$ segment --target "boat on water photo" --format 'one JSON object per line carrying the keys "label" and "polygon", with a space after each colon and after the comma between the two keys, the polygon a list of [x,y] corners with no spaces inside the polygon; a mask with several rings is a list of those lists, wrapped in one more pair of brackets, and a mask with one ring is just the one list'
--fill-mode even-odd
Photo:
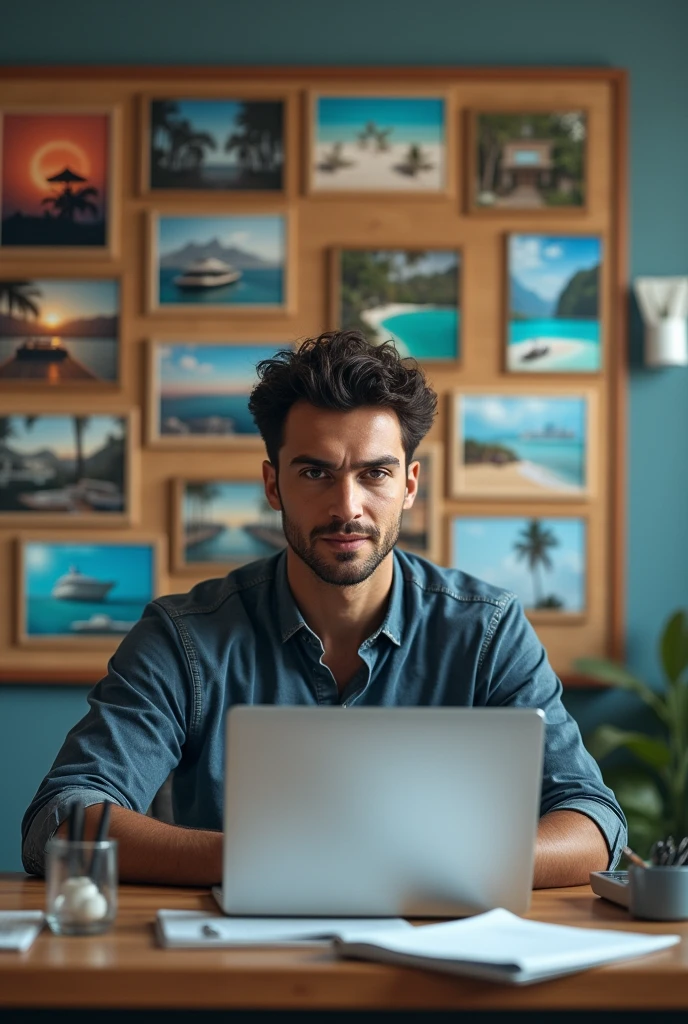
{"label": "boat on water photo", "polygon": [[223,260],[213,257],[209,257],[189,264],[173,281],[176,287],[183,289],[205,289],[223,286],[234,283],[241,278],[242,273]]}
{"label": "boat on water photo", "polygon": [[135,621],[117,620],[112,618],[106,614],[94,614],[85,620],[76,620],[72,622],[70,627],[72,631],[89,634],[93,634],[126,633],[135,625]]}
{"label": "boat on water photo", "polygon": [[15,353],[15,359],[20,362],[46,362],[57,363],[69,357],[69,353],[58,337],[52,338],[37,338],[27,339],[18,346]]}
{"label": "boat on water photo", "polygon": [[71,566],[69,571],[57,580],[51,592],[51,597],[60,600],[65,600],[89,602],[101,602],[115,585],[115,581],[103,581],[80,573],[77,567]]}

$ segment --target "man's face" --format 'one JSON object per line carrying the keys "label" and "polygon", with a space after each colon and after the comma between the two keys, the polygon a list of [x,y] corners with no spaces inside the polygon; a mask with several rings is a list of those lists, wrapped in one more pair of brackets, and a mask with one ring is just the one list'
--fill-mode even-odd
{"label": "man's face", "polygon": [[300,401],[292,407],[286,421],[282,448],[279,453],[279,477],[269,462],[263,464],[266,494],[272,507],[281,510],[285,535],[292,550],[322,581],[341,586],[358,584],[370,577],[397,542],[403,510],[411,507],[416,496],[419,463],[413,462],[406,471],[400,426],[396,414],[390,410],[366,407],[346,412],[319,409]]}

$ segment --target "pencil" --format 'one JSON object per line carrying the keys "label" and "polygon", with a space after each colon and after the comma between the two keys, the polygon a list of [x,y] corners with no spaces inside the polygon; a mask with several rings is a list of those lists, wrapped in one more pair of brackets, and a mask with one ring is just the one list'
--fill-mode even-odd
{"label": "pencil", "polygon": [[640,858],[630,847],[626,846],[623,848],[623,852],[627,859],[629,860],[638,867],[647,868],[646,862]]}

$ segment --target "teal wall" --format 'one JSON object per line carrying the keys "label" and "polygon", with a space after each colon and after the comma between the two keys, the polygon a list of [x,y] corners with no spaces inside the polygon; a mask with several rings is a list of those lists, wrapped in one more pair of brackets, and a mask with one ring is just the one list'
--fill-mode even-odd
{"label": "teal wall", "polygon": [[[378,0],[74,0],[31,0],[4,4],[0,25],[0,64],[226,64],[591,65],[627,68],[631,82],[631,274],[688,274],[688,119],[685,112],[688,95],[688,1],[680,0]],[[662,621],[673,608],[688,604],[688,562],[684,545],[688,518],[688,368],[650,373],[639,366],[639,326],[634,316],[629,403],[628,463],[627,622],[629,660],[635,671],[654,677],[656,638]],[[19,824],[22,813],[68,728],[85,709],[84,691],[77,688],[34,688],[0,687],[0,870],[19,869]],[[566,700],[584,730],[603,718],[629,719],[635,708],[614,694],[574,694]]]}

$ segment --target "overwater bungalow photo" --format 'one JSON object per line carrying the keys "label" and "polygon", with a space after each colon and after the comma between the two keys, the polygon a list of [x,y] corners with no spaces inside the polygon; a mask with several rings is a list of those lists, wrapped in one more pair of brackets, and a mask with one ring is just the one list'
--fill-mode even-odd
{"label": "overwater bungalow photo", "polygon": [[588,484],[588,401],[586,397],[458,393],[454,398],[453,495],[458,498],[466,496],[492,498],[576,498],[585,494]]}
{"label": "overwater bungalow photo", "polygon": [[118,377],[119,310],[119,282],[115,280],[24,279],[20,280],[0,280],[0,387],[18,382],[53,388],[78,384],[115,384]]}
{"label": "overwater bungalow photo", "polygon": [[2,148],[0,244],[5,247],[105,247],[108,240],[108,204],[111,115],[103,113],[7,113],[2,118]]}
{"label": "overwater bungalow photo", "polygon": [[286,242],[286,221],[283,215],[266,214],[262,215],[162,216],[153,218],[153,260],[150,301],[153,309],[164,307],[280,307],[285,305]]}
{"label": "overwater bungalow photo", "polygon": [[583,614],[586,610],[586,523],[580,518],[461,517],[454,518],[452,525],[452,566],[502,589],[515,593],[527,611],[566,614]]}
{"label": "overwater bungalow photo", "polygon": [[376,344],[391,339],[401,354],[423,360],[456,360],[460,354],[460,290],[461,254],[456,250],[356,250],[337,251],[338,271],[334,284],[336,293],[332,301],[344,329],[360,329]]}
{"label": "overwater bungalow photo", "polygon": [[440,192],[446,188],[446,146],[445,101],[440,97],[418,97],[314,96],[312,100],[312,133],[310,186],[313,191]]}
{"label": "overwater bungalow photo", "polygon": [[165,441],[176,445],[189,441],[197,443],[215,440],[228,443],[251,440],[260,445],[260,436],[248,408],[249,395],[257,379],[256,366],[260,360],[272,358],[281,347],[276,345],[248,345],[216,343],[165,342],[151,345],[150,442]]}
{"label": "overwater bungalow photo", "polygon": [[213,566],[227,573],[231,568],[278,552],[286,546],[280,513],[272,509],[267,500],[262,481],[186,480],[178,481],[176,500],[180,506],[178,511],[179,531],[177,539],[177,571],[189,568],[196,570]]}
{"label": "overwater bungalow photo", "polygon": [[20,642],[60,640],[70,640],[76,645],[109,638],[121,639],[139,619],[147,603],[156,596],[156,551],[152,543],[80,542],[26,540],[21,545],[21,577]]}
{"label": "overwater bungalow photo", "polygon": [[0,416],[0,514],[55,514],[69,518],[93,517],[107,522],[108,517],[122,517],[128,513],[129,499],[127,483],[127,448],[129,423],[126,417],[108,415],[27,414]]}
{"label": "overwater bungalow photo", "polygon": [[284,107],[283,101],[251,100],[167,98],[150,100],[149,107],[148,151],[149,188],[153,190],[175,189],[192,190],[279,190],[283,189],[284,141],[283,135]]}
{"label": "overwater bungalow photo", "polygon": [[600,286],[602,243],[598,236],[556,236],[515,234],[508,237],[508,287],[507,370],[516,373],[560,373],[595,372],[601,368]]}
{"label": "overwater bungalow photo", "polygon": [[548,113],[480,113],[475,115],[476,175],[474,201],[478,207],[520,211],[582,206],[585,200],[585,147],[587,120],[583,111],[563,111]]}

